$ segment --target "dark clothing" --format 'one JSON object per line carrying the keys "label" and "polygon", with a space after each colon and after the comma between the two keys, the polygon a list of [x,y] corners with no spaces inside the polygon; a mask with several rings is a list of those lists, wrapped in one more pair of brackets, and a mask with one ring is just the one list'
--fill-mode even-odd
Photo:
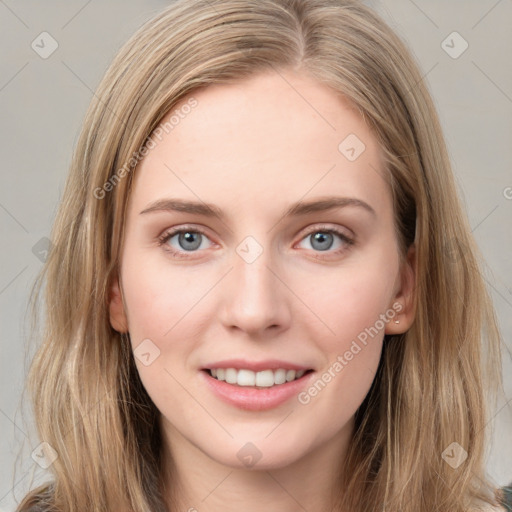
{"label": "dark clothing", "polygon": [[503,487],[502,490],[504,495],[503,500],[503,505],[505,508],[507,512],[512,512],[512,482],[507,486]]}

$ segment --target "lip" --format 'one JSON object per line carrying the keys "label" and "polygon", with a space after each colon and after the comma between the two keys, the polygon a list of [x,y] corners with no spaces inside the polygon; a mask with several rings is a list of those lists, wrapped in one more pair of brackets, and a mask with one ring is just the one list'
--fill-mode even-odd
{"label": "lip", "polygon": [[271,359],[273,360],[257,361],[250,361],[242,359],[231,359],[217,362],[213,362],[205,365],[202,369],[204,370],[209,369],[225,368],[246,369],[256,372],[271,369],[271,370],[284,369],[289,369],[298,371],[301,370],[307,371],[313,368],[310,366],[304,366],[281,360]]}
{"label": "lip", "polygon": [[[313,371],[306,373],[298,379],[268,388],[244,387],[217,380],[213,377],[204,369],[199,372],[201,377],[210,390],[221,400],[240,409],[251,411],[260,411],[275,408],[289,400],[293,397],[298,395],[301,390],[306,387],[316,372]],[[231,366],[211,366],[214,368],[237,367],[233,365]],[[286,368],[295,369],[294,364]],[[242,368],[253,369],[246,366],[238,366]],[[272,369],[268,365],[262,369]],[[279,366],[275,368],[283,368],[283,366]],[[301,367],[298,370],[307,368]]]}

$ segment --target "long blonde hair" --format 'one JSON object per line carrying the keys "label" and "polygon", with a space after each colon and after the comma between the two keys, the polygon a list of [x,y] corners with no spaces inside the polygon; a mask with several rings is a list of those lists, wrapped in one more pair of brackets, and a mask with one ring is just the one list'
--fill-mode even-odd
{"label": "long blonde hair", "polygon": [[[134,512],[164,512],[162,442],[157,420],[159,413],[140,382],[129,344],[110,326],[108,313],[109,287],[116,274],[123,241],[124,216],[132,180],[142,150],[164,115],[188,95],[210,84],[237,82],[262,71],[296,69],[333,88],[357,108],[381,144],[389,173],[402,258],[412,242],[416,247],[416,319],[408,333],[386,337],[380,364],[374,383],[356,415],[356,426],[339,486],[339,510],[404,512],[469,511],[478,499],[497,505],[495,490],[485,472],[488,402],[502,389],[500,339],[496,318],[481,272],[483,262],[460,203],[438,117],[420,71],[404,44],[374,11],[353,0],[178,0],[139,29],[121,49],[98,87],[86,116],[52,233],[53,248],[37,283],[33,303],[38,304],[45,283],[45,335],[31,365],[28,381],[40,440],[48,443],[59,456],[50,467],[54,481],[31,492],[17,510],[21,512],[36,503],[67,512],[119,510]],[[467,458],[457,469],[445,461],[444,452],[454,448],[467,451]]]}

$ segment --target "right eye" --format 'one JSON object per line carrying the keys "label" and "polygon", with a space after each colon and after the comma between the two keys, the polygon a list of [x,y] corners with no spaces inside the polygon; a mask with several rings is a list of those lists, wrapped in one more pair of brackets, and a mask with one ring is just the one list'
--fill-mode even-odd
{"label": "right eye", "polygon": [[186,254],[188,253],[201,252],[197,250],[208,248],[204,242],[209,239],[205,233],[197,228],[188,228],[174,228],[165,232],[159,238],[159,244],[174,257],[181,258],[187,258]]}

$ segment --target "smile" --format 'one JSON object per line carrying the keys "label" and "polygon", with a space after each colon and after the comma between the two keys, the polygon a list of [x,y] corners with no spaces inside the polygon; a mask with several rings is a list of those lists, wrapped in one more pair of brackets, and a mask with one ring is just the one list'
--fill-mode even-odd
{"label": "smile", "polygon": [[276,386],[299,379],[306,373],[313,371],[311,370],[297,370],[281,368],[273,370],[269,369],[256,372],[248,369],[224,368],[214,368],[206,370],[210,376],[220,381],[225,381],[226,383],[244,387],[257,387],[266,388]]}

